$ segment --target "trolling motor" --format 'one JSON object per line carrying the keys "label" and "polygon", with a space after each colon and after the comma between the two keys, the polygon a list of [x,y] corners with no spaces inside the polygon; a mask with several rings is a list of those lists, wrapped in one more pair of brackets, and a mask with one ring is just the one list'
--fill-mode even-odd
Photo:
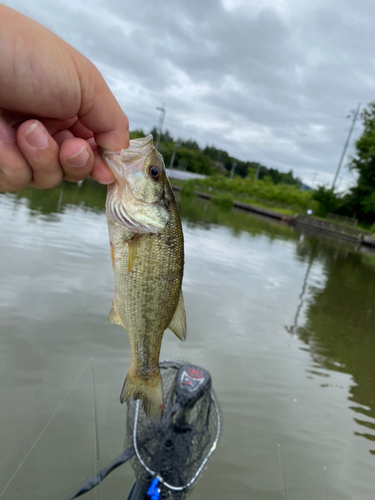
{"label": "trolling motor", "polygon": [[146,415],[138,400],[127,400],[127,416],[125,450],[112,464],[95,475],[80,488],[69,500],[79,497],[97,485],[113,470],[130,459],[136,477],[137,478],[126,500],[183,500],[191,491],[194,484],[216,447],[219,438],[221,424],[219,406],[212,386],[210,374],[203,368],[179,361],[164,361],[159,364],[163,383],[164,405],[164,416],[160,422],[154,422]]}

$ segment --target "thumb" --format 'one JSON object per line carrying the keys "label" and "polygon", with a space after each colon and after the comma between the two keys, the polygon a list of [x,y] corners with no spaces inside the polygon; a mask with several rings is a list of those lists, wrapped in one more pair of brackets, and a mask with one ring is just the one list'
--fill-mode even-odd
{"label": "thumb", "polygon": [[80,68],[77,68],[81,84],[81,105],[78,113],[78,117],[83,125],[93,132],[95,141],[98,146],[104,149],[113,151],[117,151],[129,148],[129,126],[128,119],[100,73],[97,69],[90,61],[86,59],[86,64]]}

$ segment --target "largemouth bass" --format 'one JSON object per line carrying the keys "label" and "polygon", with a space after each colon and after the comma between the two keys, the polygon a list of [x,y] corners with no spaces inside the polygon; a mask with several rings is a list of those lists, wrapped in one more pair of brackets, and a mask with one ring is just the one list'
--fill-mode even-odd
{"label": "largemouth bass", "polygon": [[181,288],[184,262],[183,235],[177,207],[173,192],[166,174],[163,159],[153,145],[153,139],[151,135],[141,139],[131,140],[129,148],[118,152],[101,151],[102,157],[115,176],[115,182],[108,186],[106,209],[113,267],[115,278],[115,297],[107,322],[120,325],[128,332],[131,349],[131,364],[119,399],[123,403],[131,396],[142,401],[145,411],[152,419],[159,420],[162,415],[163,405],[162,384],[158,363],[162,339],[165,329],[170,328],[182,342],[186,337],[186,316]]}

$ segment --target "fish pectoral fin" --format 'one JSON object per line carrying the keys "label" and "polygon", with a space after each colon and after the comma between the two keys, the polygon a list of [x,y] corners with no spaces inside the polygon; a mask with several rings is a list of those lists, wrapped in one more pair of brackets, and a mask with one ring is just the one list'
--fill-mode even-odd
{"label": "fish pectoral fin", "polygon": [[180,295],[176,309],[171,321],[168,327],[181,341],[186,341],[186,316],[183,298],[182,291],[180,291]]}
{"label": "fish pectoral fin", "polygon": [[137,249],[137,238],[134,238],[134,239],[128,242],[128,272],[130,272],[134,263],[136,257]]}
{"label": "fish pectoral fin", "polygon": [[106,322],[106,324],[116,324],[122,326],[123,326],[121,320],[120,316],[119,316],[115,302],[116,301],[114,301],[110,312]]}

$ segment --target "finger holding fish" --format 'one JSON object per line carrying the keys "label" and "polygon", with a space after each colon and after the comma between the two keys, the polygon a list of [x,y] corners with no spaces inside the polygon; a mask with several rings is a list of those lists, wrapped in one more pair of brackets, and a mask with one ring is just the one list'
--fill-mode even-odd
{"label": "finger holding fish", "polygon": [[0,115],[0,192],[6,192],[17,191],[29,185],[32,179],[32,170],[17,146],[16,137],[16,133],[10,125]]}
{"label": "finger holding fish", "polygon": [[[41,120],[27,120],[16,124],[12,127],[4,118],[0,116],[0,191],[5,192],[17,191],[30,185],[43,189],[56,187],[63,179],[73,182],[81,181],[89,175],[95,180],[104,184],[113,182],[114,176],[96,151],[97,147],[91,131],[91,137],[89,131],[82,126],[78,127],[79,120],[63,120],[59,122],[51,119]],[[72,130],[81,136],[75,136]],[[72,122],[74,126],[69,129]]]}

